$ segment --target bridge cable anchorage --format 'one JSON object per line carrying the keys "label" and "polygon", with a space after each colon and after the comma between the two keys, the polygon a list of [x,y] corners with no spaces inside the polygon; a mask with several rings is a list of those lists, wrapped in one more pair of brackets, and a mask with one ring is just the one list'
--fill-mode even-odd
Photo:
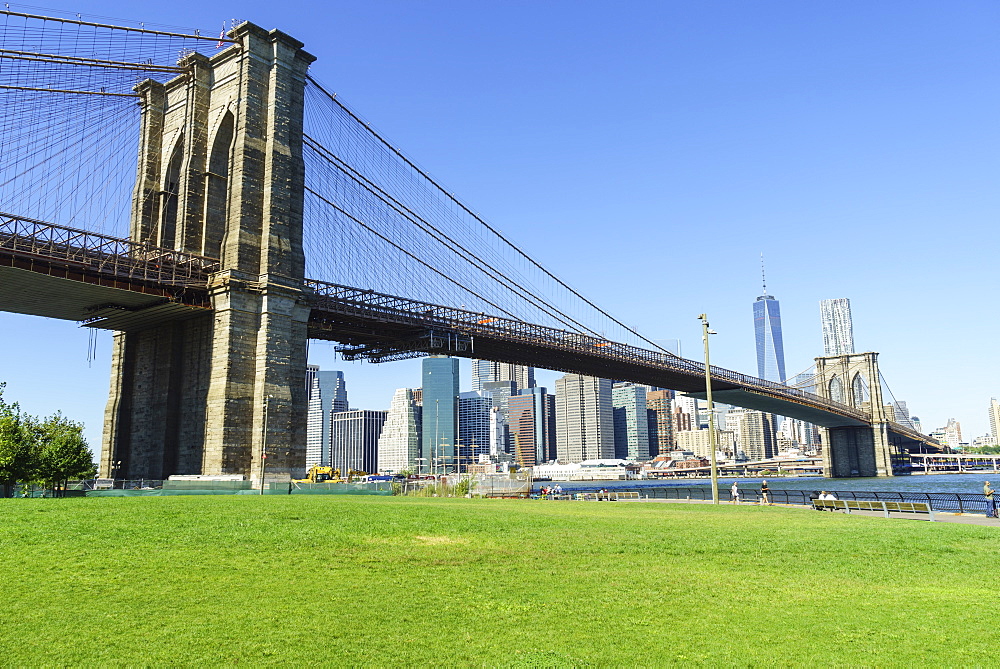
{"label": "bridge cable anchorage", "polygon": [[367,124],[333,94],[328,91],[312,76],[308,76],[307,81],[326,97],[331,102],[349,116],[411,169],[416,172],[432,186],[505,245],[530,264],[591,308],[621,328],[660,351],[671,356],[675,355],[602,309],[593,302],[585,297],[528,255],[495,228],[490,225],[463,203],[446,190],[431,177]]}
{"label": "bridge cable anchorage", "polygon": [[325,160],[413,224],[458,256],[469,262],[470,266],[491,280],[496,281],[515,293],[522,299],[527,301],[571,329],[577,328],[590,332],[593,336],[600,337],[599,333],[562,312],[549,302],[520,287],[516,280],[493,266],[488,261],[469,249],[379,187],[311,137],[304,135],[304,144]]}

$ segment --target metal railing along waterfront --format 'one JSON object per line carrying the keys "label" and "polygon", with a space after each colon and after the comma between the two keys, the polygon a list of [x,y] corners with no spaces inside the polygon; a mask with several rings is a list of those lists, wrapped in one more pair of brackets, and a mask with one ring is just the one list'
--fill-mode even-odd
{"label": "metal railing along waterfront", "polygon": [[[982,493],[934,493],[899,491],[847,491],[827,490],[842,500],[912,502],[928,503],[936,511],[947,512],[985,514],[990,504]],[[683,487],[664,486],[660,487],[614,487],[616,493],[635,492],[643,499],[712,500],[711,486]],[[813,500],[820,490],[772,489],[768,492],[772,503],[811,506]],[[755,504],[760,502],[759,489],[751,487],[740,487],[740,503]],[[731,489],[727,486],[719,486],[719,498],[721,503],[729,503]],[[575,490],[567,486],[565,493],[592,492],[592,490]]]}

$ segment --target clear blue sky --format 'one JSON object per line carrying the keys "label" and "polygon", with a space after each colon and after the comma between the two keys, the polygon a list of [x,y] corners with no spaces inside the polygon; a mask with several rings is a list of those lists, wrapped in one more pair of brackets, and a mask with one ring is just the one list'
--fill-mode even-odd
{"label": "clear blue sky", "polygon": [[[756,374],[751,305],[760,290],[759,254],[767,256],[768,290],[781,301],[788,372],[803,371],[822,350],[818,302],[826,298],[851,298],[857,349],[876,350],[893,393],[932,430],[953,417],[961,421],[966,440],[987,432],[986,409],[991,396],[1000,396],[997,331],[1000,116],[1000,3],[989,1],[559,2],[282,2],[65,3],[45,0],[56,9],[218,31],[224,19],[244,19],[292,34],[318,57],[312,72],[434,176],[570,284],[651,338],[681,339],[685,356],[700,357],[699,312],[710,314],[714,364]],[[7,396],[35,414],[61,411],[86,423],[93,446],[98,445],[108,381],[110,334],[100,333],[97,361],[87,366],[87,332],[71,324],[0,313],[0,380],[8,381]],[[386,409],[394,388],[419,385],[418,361],[381,366],[335,362],[328,344],[312,347],[312,362],[345,370],[352,406]]]}

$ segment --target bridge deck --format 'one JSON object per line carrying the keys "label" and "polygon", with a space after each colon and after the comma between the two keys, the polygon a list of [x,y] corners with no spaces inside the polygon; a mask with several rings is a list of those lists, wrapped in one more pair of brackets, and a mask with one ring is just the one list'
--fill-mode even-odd
{"label": "bridge deck", "polygon": [[[527,365],[599,377],[627,380],[697,394],[704,392],[703,363],[581,334],[329,283],[306,280],[302,289],[312,308],[308,336],[343,343],[345,357],[363,357],[378,362],[434,353]],[[217,260],[0,213],[0,310],[80,321],[89,326],[123,331],[140,330],[165,321],[194,317],[211,309],[207,286],[210,275],[219,268]],[[870,425],[870,418],[862,411],[800,390],[717,367],[711,367],[712,388],[719,401],[796,418],[827,427]],[[893,423],[889,428],[902,438],[935,445],[925,436]]]}

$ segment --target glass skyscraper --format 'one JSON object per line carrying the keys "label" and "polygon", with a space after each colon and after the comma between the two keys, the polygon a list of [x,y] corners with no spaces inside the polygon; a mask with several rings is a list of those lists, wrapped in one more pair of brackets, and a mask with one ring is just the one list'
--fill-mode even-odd
{"label": "glass skyscraper", "polygon": [[445,356],[429,356],[422,361],[422,456],[433,471],[436,463],[438,471],[454,471],[457,465],[455,448],[458,438],[459,359]]}
{"label": "glass skyscraper", "polygon": [[321,371],[318,366],[310,365],[307,368],[308,398],[306,468],[316,465],[329,466],[331,459],[331,413],[347,411],[349,407],[343,371]]}
{"label": "glass skyscraper", "polygon": [[649,420],[647,406],[647,393],[650,387],[629,383],[615,383],[612,388],[613,425],[614,432],[615,457],[635,462],[649,460]]}
{"label": "glass skyscraper", "polygon": [[779,303],[773,296],[766,294],[766,285],[764,294],[758,297],[753,306],[756,346],[758,377],[767,380],[784,383],[786,378]]}
{"label": "glass skyscraper", "polygon": [[535,386],[534,367],[519,365],[508,363],[503,363],[486,360],[474,359],[472,363],[472,389],[476,391],[485,390],[487,382],[512,381],[518,384],[514,392]]}

